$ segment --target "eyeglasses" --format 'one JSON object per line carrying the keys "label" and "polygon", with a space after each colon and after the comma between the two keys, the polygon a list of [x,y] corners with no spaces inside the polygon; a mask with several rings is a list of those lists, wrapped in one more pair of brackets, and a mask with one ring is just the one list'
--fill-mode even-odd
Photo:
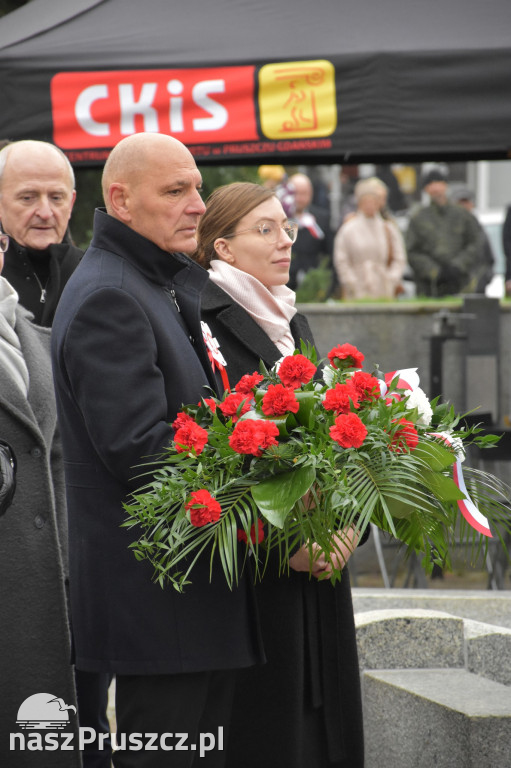
{"label": "eyeglasses", "polygon": [[258,231],[260,234],[268,244],[276,244],[279,240],[282,229],[292,242],[293,243],[296,241],[298,232],[298,223],[294,221],[288,221],[284,224],[280,225],[272,221],[260,223],[257,225],[248,229],[225,236],[225,239],[232,238],[242,234],[254,231]]}
{"label": "eyeglasses", "polygon": [[9,244],[9,236],[4,234],[0,232],[0,252],[5,252],[8,250]]}

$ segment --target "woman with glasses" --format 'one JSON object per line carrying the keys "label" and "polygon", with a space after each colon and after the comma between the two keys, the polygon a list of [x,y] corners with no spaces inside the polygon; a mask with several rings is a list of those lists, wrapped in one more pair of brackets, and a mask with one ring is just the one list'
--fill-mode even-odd
{"label": "woman with glasses", "polygon": [[[256,585],[260,629],[268,663],[239,672],[227,750],[229,768],[257,768],[280,765],[296,768],[360,768],[364,766],[360,682],[348,569],[334,588],[328,580],[317,580],[322,568],[315,562],[311,574],[308,550],[304,547],[292,557],[290,574],[279,575],[277,563],[271,561],[261,582]],[[294,292],[287,288],[292,247],[297,235],[297,223],[288,220],[280,202],[272,191],[252,183],[235,183],[216,189],[206,203],[207,209],[199,225],[197,260],[210,271],[210,282],[202,296],[202,319],[219,345],[230,387],[234,387],[242,376],[258,371],[260,359],[270,368],[281,356],[293,353],[302,340],[314,342],[306,317],[296,311]],[[351,554],[346,546],[343,551],[345,563]]]}
{"label": "woman with glasses", "polygon": [[[0,755],[6,755],[9,768],[24,768],[27,764],[26,751],[9,749],[9,733],[25,732],[15,721],[24,718],[22,703],[31,696],[45,694],[63,701],[68,708],[76,706],[70,651],[65,585],[67,574],[67,529],[63,467],[56,420],[56,409],[50,357],[50,329],[33,325],[33,316],[18,304],[18,294],[6,279],[0,276],[0,437],[11,447],[16,458],[16,492],[9,496],[0,524]],[[50,764],[56,768],[80,768],[80,752],[59,751],[52,753]],[[10,238],[0,232],[0,274]],[[77,719],[70,712],[69,723],[63,727],[77,739]],[[50,706],[54,718],[57,704]],[[44,718],[44,709],[38,715]]]}

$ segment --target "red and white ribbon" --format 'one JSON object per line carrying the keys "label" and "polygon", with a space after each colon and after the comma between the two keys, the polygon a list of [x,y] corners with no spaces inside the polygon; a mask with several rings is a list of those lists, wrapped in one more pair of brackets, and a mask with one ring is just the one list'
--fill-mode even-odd
{"label": "red and white ribbon", "polygon": [[[453,466],[453,479],[456,485],[466,498],[458,501],[458,506],[463,516],[472,527],[480,533],[491,538],[493,537],[490,529],[488,520],[478,509],[470,497],[465,483],[461,463],[461,459],[457,456],[456,460]],[[452,437],[446,433],[432,433],[432,435],[441,439],[453,448]]]}
{"label": "red and white ribbon", "polygon": [[218,370],[221,376],[222,381],[225,390],[230,391],[230,387],[226,370],[227,363],[220,350],[220,346],[216,338],[212,334],[208,324],[201,320],[201,326],[203,334],[203,339],[208,351],[208,356],[213,369],[213,371]]}
{"label": "red and white ribbon", "polygon": [[[492,535],[487,518],[480,512],[470,497],[466,485],[463,474],[461,457],[456,452],[456,458],[453,468],[453,481],[466,498],[458,501],[458,506],[463,516],[472,527],[480,533],[492,539]],[[380,381],[381,395],[385,396],[392,381],[398,376],[397,388],[414,391],[419,388],[420,381],[416,368],[397,370],[384,375],[384,381]],[[441,439],[448,445],[456,450],[452,436],[447,433],[432,433],[432,435]]]}
{"label": "red and white ribbon", "polygon": [[401,369],[388,373],[384,374],[384,381],[380,380],[380,387],[382,396],[385,396],[392,381],[398,376],[397,388],[408,390],[414,390],[418,388],[420,383],[420,379],[416,368],[410,368],[408,369]]}
{"label": "red and white ribbon", "polygon": [[318,224],[314,215],[309,212],[305,212],[297,217],[298,222],[300,227],[307,229],[312,236],[316,239],[322,239],[326,236]]}

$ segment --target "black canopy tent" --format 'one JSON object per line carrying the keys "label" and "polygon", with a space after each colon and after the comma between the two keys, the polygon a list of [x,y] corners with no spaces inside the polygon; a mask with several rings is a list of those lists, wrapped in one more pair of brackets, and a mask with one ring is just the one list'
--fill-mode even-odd
{"label": "black canopy tent", "polygon": [[129,2],[122,0],[34,0],[0,19],[0,138],[34,138],[53,141],[64,149],[74,163],[100,164],[121,136],[145,130],[171,133],[186,143],[201,163],[276,162],[343,163],[508,158],[511,151],[511,0],[431,0],[427,3],[412,3],[408,0],[231,0],[144,0]]}

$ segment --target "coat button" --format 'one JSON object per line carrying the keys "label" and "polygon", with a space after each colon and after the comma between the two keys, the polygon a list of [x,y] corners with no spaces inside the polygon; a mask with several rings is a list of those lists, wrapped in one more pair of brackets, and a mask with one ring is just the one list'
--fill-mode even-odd
{"label": "coat button", "polygon": [[40,515],[37,515],[34,519],[34,523],[36,528],[40,529],[44,527],[45,523],[46,522],[44,517]]}
{"label": "coat button", "polygon": [[40,458],[42,454],[42,452],[40,448],[38,447],[34,447],[30,452],[33,458]]}

